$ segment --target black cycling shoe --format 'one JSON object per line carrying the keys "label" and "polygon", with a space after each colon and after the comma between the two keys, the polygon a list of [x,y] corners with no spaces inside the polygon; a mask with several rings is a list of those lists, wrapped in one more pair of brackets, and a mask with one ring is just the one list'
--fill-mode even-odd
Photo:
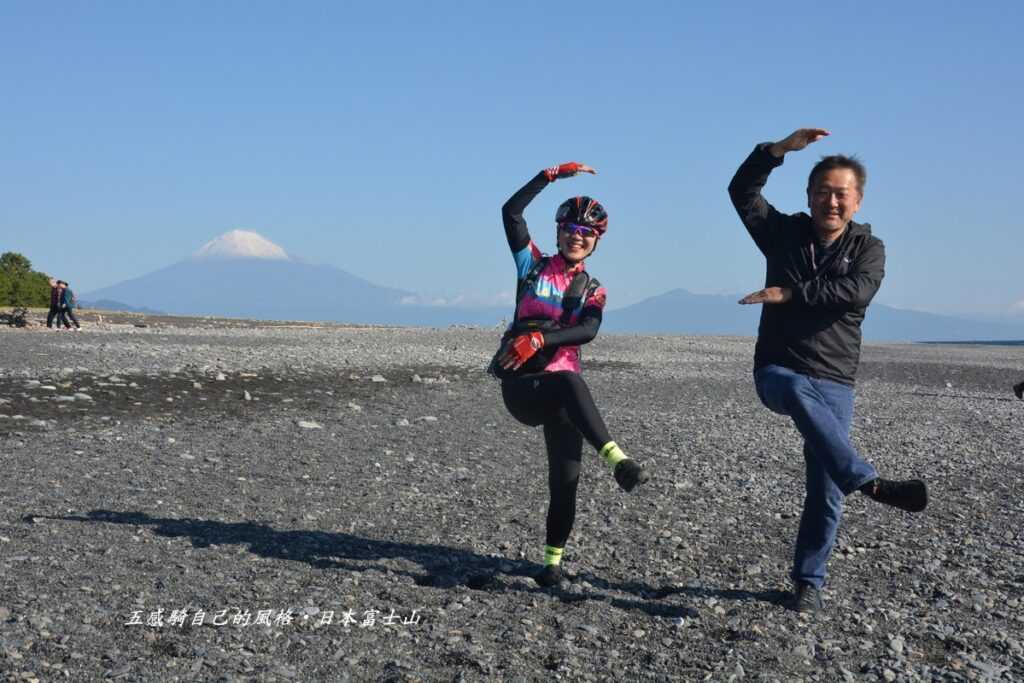
{"label": "black cycling shoe", "polygon": [[626,458],[618,463],[614,470],[614,476],[618,484],[624,491],[629,492],[633,490],[636,486],[645,482],[649,479],[649,476],[640,465],[634,459]]}
{"label": "black cycling shoe", "polygon": [[794,591],[790,605],[791,609],[797,612],[810,614],[820,612],[824,610],[821,590],[809,584],[803,583],[796,583],[794,589]]}
{"label": "black cycling shoe", "polygon": [[923,481],[918,480],[892,481],[879,478],[859,489],[867,496],[878,502],[896,507],[909,512],[920,512],[926,508],[928,501],[927,487]]}
{"label": "black cycling shoe", "polygon": [[541,571],[533,577],[536,583],[543,587],[551,587],[560,584],[563,578],[563,573],[560,565],[546,565]]}
{"label": "black cycling shoe", "polygon": [[1018,399],[1024,400],[1024,381],[1023,381],[1014,386],[1013,390]]}

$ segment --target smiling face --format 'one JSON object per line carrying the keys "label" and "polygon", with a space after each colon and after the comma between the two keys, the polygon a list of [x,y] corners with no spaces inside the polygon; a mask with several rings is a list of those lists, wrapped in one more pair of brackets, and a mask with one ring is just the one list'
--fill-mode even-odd
{"label": "smiling face", "polygon": [[560,224],[556,231],[558,251],[569,264],[575,264],[583,260],[593,252],[598,239],[596,231],[589,228],[567,224]]}
{"label": "smiling face", "polygon": [[862,194],[858,186],[858,178],[851,168],[833,168],[819,174],[808,191],[808,205],[815,230],[824,239],[830,241],[839,237],[860,207]]}

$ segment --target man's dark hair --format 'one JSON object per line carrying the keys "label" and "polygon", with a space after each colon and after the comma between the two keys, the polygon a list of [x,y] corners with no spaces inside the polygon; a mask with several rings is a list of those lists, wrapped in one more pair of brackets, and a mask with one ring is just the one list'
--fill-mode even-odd
{"label": "man's dark hair", "polygon": [[808,191],[810,191],[819,176],[833,169],[849,169],[854,173],[857,179],[858,191],[863,195],[867,177],[866,168],[856,156],[836,155],[830,155],[822,158],[811,170],[808,180]]}

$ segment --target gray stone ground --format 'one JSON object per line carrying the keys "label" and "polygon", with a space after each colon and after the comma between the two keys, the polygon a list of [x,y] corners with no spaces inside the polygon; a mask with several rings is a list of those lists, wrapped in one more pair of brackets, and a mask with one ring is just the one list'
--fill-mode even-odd
{"label": "gray stone ground", "polygon": [[811,621],[784,609],[782,600],[803,485],[800,440],[789,422],[759,406],[751,386],[752,339],[602,336],[585,351],[585,375],[616,439],[655,473],[648,486],[624,495],[594,455],[585,462],[577,524],[564,561],[573,581],[545,591],[528,579],[541,558],[547,477],[541,433],[512,421],[501,405],[497,384],[482,372],[496,342],[496,330],[367,328],[108,316],[81,333],[0,329],[0,668],[8,680],[135,681],[421,680],[1024,681],[1024,406],[1009,391],[1024,373],[1021,347],[867,346],[861,372],[853,439],[887,477],[926,477],[934,500],[926,514],[908,515],[851,495],[831,571],[825,614]]}

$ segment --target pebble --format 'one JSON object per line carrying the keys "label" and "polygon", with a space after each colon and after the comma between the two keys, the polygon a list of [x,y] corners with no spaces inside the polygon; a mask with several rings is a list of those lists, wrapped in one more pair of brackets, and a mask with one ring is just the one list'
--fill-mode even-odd
{"label": "pebble", "polygon": [[381,375],[377,374],[371,377],[371,382],[378,383],[383,383],[387,382],[387,379]]}
{"label": "pebble", "polygon": [[324,427],[322,425],[314,421],[310,420],[301,420],[297,422],[298,426],[305,429],[321,429]]}

